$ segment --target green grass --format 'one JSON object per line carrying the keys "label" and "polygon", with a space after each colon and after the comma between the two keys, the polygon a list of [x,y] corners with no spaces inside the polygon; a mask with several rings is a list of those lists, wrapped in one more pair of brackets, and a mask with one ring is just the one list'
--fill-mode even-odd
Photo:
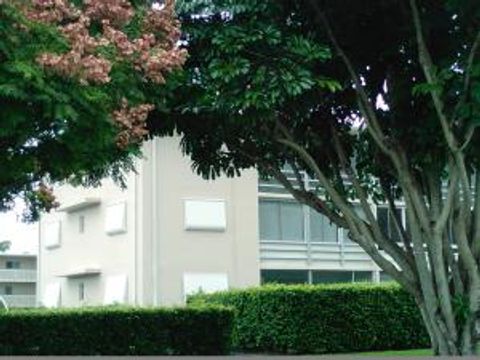
{"label": "green grass", "polygon": [[413,349],[409,350],[393,350],[385,351],[365,352],[352,354],[352,355],[365,356],[433,356],[432,350],[430,349]]}
{"label": "green grass", "polygon": [[[355,353],[351,355],[366,356],[433,356],[433,353],[431,349],[412,349],[410,350],[399,350],[379,351],[369,352]],[[480,344],[477,348],[477,353],[480,353]]]}

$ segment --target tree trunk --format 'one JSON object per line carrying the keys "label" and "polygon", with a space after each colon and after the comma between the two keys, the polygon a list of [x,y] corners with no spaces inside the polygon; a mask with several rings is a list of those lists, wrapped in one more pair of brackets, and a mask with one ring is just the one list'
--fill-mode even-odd
{"label": "tree trunk", "polygon": [[441,319],[439,313],[432,309],[428,309],[426,303],[416,303],[419,307],[431,341],[431,347],[434,355],[445,356],[469,356],[476,355],[478,346],[477,319],[475,315],[469,316],[463,320],[464,324],[457,324],[457,328],[463,329],[457,333],[459,334],[456,339],[448,332],[445,322]]}

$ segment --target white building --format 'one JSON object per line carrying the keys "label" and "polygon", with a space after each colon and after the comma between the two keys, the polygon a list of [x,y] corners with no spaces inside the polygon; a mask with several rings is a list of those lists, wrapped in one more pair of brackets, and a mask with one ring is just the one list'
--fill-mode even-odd
{"label": "white building", "polygon": [[[246,171],[240,178],[205,181],[192,172],[189,159],[180,154],[178,138],[163,138],[146,143],[144,151],[145,159],[138,162],[137,173],[129,175],[127,190],[122,190],[106,180],[101,188],[89,189],[62,187],[55,192],[62,205],[56,212],[42,217],[40,224],[39,273],[39,285],[40,303],[47,306],[71,306],[125,303],[140,305],[166,305],[183,303],[186,295],[199,290],[208,291],[257,285],[261,282],[295,282],[380,281],[380,270],[360,247],[348,240],[341,230],[330,224],[326,218],[299,204],[278,185],[273,182],[260,181],[255,170]],[[387,209],[379,209],[378,214],[384,221],[384,226],[389,227]],[[306,186],[315,186],[314,181],[305,177]]]}
{"label": "white building", "polygon": [[34,253],[7,251],[0,254],[0,299],[6,303],[0,305],[0,307],[6,304],[9,308],[20,307],[36,307],[37,258]]}

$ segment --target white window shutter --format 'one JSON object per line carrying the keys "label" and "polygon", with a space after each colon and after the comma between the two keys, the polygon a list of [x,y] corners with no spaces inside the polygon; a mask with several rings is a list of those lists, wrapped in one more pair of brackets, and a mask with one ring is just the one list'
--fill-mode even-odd
{"label": "white window shutter", "polygon": [[185,230],[223,231],[226,231],[226,207],[225,200],[185,200],[184,204]]}

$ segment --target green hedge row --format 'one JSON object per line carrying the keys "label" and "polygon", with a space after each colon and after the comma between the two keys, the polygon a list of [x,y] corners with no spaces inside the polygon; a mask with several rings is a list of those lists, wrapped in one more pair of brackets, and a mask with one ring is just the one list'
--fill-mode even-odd
{"label": "green hedge row", "polygon": [[237,311],[233,334],[233,346],[236,351],[245,352],[288,353],[303,354],[351,352],[429,347],[429,339],[413,299],[397,285],[351,284],[347,285],[270,285],[244,290],[237,290],[209,295],[201,294],[190,298],[188,303],[197,305],[201,303],[220,304],[234,307]]}
{"label": "green hedge row", "polygon": [[161,308],[94,308],[59,310],[16,310],[0,314],[0,355],[212,355],[229,353],[234,313],[232,309],[218,306],[201,306],[197,307],[167,309]]}

